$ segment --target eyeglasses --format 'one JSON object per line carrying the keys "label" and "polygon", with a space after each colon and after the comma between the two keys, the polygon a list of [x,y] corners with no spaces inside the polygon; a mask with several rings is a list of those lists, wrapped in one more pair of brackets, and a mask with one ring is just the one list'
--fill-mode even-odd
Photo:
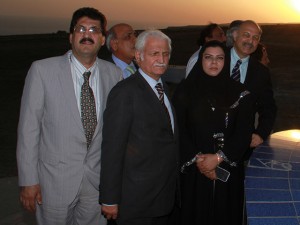
{"label": "eyeglasses", "polygon": [[97,34],[101,33],[101,28],[95,27],[95,26],[87,28],[83,26],[77,26],[73,28],[75,29],[73,30],[77,33],[79,33],[83,34],[87,32],[87,31],[92,34]]}

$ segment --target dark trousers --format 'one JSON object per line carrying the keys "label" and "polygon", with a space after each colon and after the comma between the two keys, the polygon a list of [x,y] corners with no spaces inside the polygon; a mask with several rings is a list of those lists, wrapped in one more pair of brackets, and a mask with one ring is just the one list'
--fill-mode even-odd
{"label": "dark trousers", "polygon": [[162,217],[157,217],[143,218],[125,219],[126,220],[118,219],[117,220],[117,225],[167,225],[168,223],[168,216],[160,216]]}

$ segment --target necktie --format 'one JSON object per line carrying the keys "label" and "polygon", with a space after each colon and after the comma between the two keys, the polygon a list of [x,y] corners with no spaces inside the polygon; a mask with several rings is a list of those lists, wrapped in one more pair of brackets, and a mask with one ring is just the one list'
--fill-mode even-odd
{"label": "necktie", "polygon": [[162,105],[163,106],[165,111],[167,114],[170,125],[171,125],[171,120],[169,112],[164,102],[164,91],[161,83],[157,83],[155,87],[158,92],[159,96],[159,100]]}
{"label": "necktie", "polygon": [[91,143],[92,139],[97,123],[96,108],[94,95],[92,90],[89,84],[89,78],[91,74],[91,72],[86,72],[83,74],[84,80],[84,82],[81,88],[81,117],[87,141],[87,149],[89,148]]}
{"label": "necktie", "polygon": [[134,70],[136,69],[131,66],[129,64],[126,68],[126,70],[130,72],[130,74],[134,74],[136,70]]}
{"label": "necktie", "polygon": [[242,62],[240,59],[236,62],[236,64],[233,69],[232,72],[231,78],[235,80],[236,81],[240,82],[240,66]]}

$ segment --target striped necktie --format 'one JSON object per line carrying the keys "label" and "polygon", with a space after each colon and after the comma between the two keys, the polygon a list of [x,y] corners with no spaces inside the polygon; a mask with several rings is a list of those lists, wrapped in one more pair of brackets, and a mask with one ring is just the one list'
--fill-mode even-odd
{"label": "striped necktie", "polygon": [[167,114],[170,125],[171,125],[171,120],[169,112],[164,102],[164,90],[161,83],[157,83],[155,87],[159,95],[159,100],[164,109]]}
{"label": "striped necktie", "polygon": [[136,69],[132,67],[134,66],[128,65],[126,68],[126,70],[130,72],[131,75],[135,73],[136,70],[134,70]]}
{"label": "striped necktie", "polygon": [[231,78],[235,80],[236,81],[240,82],[240,66],[242,62],[240,59],[236,62],[236,64],[233,69],[232,71]]}

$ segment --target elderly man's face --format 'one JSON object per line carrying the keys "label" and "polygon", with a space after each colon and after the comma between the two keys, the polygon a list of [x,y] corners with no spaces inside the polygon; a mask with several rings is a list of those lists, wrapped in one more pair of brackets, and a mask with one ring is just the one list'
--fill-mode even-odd
{"label": "elderly man's face", "polygon": [[164,74],[168,66],[170,55],[170,51],[167,40],[155,37],[149,37],[146,41],[143,52],[136,51],[136,58],[139,65],[142,70],[149,76],[156,80],[157,80],[161,77],[160,76]]}
{"label": "elderly man's face", "polygon": [[111,46],[113,50],[114,55],[123,61],[129,64],[133,60],[135,55],[135,51],[136,33],[131,26],[123,24],[116,27],[115,28],[116,38],[111,41]]}
{"label": "elderly man's face", "polygon": [[246,22],[242,24],[241,24],[234,38],[234,47],[236,51],[240,58],[244,58],[251,54],[255,51],[260,40],[260,38],[261,34],[259,29],[256,24],[250,22]]}

